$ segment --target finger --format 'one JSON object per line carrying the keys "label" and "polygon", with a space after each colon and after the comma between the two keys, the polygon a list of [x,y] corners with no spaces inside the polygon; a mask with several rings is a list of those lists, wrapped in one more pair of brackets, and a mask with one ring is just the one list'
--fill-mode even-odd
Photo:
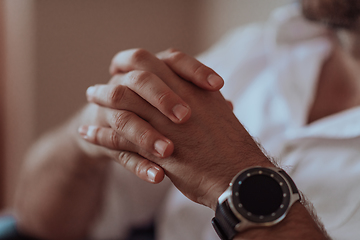
{"label": "finger", "polygon": [[165,63],[164,63],[152,54],[144,49],[131,49],[122,51],[115,55],[112,60],[110,66],[109,70],[111,75],[114,75],[120,73],[125,73],[134,70],[154,71],[152,72],[157,75],[163,73],[163,71],[168,72],[172,72],[168,68]]}
{"label": "finger", "polygon": [[162,61],[152,54],[145,50],[141,49],[131,49],[118,53],[113,59],[110,68],[110,72],[112,75],[122,73],[126,73],[135,70],[150,72],[159,77],[167,85],[172,89],[176,91],[182,83],[183,80],[179,79],[178,75],[177,75]]}
{"label": "finger", "polygon": [[139,153],[139,147],[134,144],[123,137],[119,135],[113,130],[111,128],[107,128],[96,126],[81,125],[78,129],[79,134],[83,137],[82,138],[91,143],[97,145],[105,147],[109,149],[126,151]]}
{"label": "finger", "polygon": [[135,123],[119,123],[123,120],[117,120],[111,125],[119,126],[116,124],[124,124],[119,135],[119,130],[115,131],[114,129],[95,126],[81,126],[78,130],[84,139],[94,144],[106,147],[110,149],[128,151],[140,153],[144,150],[149,153],[161,158],[170,156],[174,149],[173,143],[168,139],[164,137],[147,123],[138,119],[136,115],[132,115],[136,121]]}
{"label": "finger", "polygon": [[[140,70],[151,71],[162,79],[167,85],[172,86],[173,82],[165,78],[174,75],[173,71],[175,72],[186,80],[191,82],[200,87],[209,90],[218,90],[223,86],[224,82],[220,76],[216,72],[202,64],[194,58],[175,50],[171,49],[158,54],[158,58],[147,51],[143,49],[130,49],[119,53],[113,58],[110,67],[110,74],[115,75],[113,74],[128,72],[136,69]],[[157,59],[159,58],[164,60]]]}
{"label": "finger", "polygon": [[126,169],[133,173],[140,178],[151,183],[159,183],[163,180],[165,175],[163,169],[156,164],[144,158],[137,154],[130,152],[109,150],[108,155],[115,159],[115,161],[119,163]]}
{"label": "finger", "polygon": [[[176,123],[181,123],[185,122],[189,119],[191,114],[190,107],[159,78],[155,75],[149,72],[141,71],[133,71],[129,73],[115,76],[112,80],[112,85],[98,85],[88,88],[87,93],[88,100],[103,106],[119,109],[127,110],[135,112],[139,115],[145,117],[145,113],[154,113],[150,108],[146,101],[156,108],[171,120]],[[119,83],[116,86],[115,83]]]}
{"label": "finger", "polygon": [[228,100],[226,100],[227,103],[231,110],[233,111],[234,109],[232,102]]}
{"label": "finger", "polygon": [[122,110],[127,110],[133,112],[145,120],[149,121],[152,116],[159,114],[157,109],[152,106],[142,98],[126,86],[118,85],[99,85],[101,84],[89,87],[86,92],[87,98],[89,102],[97,104],[104,107],[113,109]]}
{"label": "finger", "polygon": [[[191,113],[189,105],[178,96],[166,83],[169,77],[175,77],[174,73],[161,61],[153,55],[145,50],[141,49],[131,49],[118,53],[113,59],[110,68],[110,73],[113,75],[121,73],[127,73],[131,71],[138,70],[133,73],[127,75],[127,81],[120,83],[127,86],[151,104],[175,123],[185,123],[190,117]],[[119,82],[119,78],[114,77],[111,81],[111,83]]]}
{"label": "finger", "polygon": [[161,158],[170,156],[174,150],[174,146],[172,142],[161,134],[156,130],[148,123],[134,113],[127,111],[121,110],[105,109],[105,119],[107,124],[118,134],[136,145],[141,149],[143,149],[149,153]]}
{"label": "finger", "polygon": [[[123,166],[123,167],[132,172],[140,178],[146,181],[153,183],[158,183],[162,181],[164,177],[164,170],[156,164],[146,159],[135,153],[138,149],[135,145],[120,136],[117,135],[116,132],[111,129],[94,126],[84,126],[79,127],[78,131],[84,140],[93,144],[106,148],[105,151],[108,156],[113,158]],[[110,149],[122,149],[122,151],[115,151]]]}
{"label": "finger", "polygon": [[164,170],[154,163],[136,154],[128,152],[120,152],[112,151],[111,154],[112,154],[114,159],[118,162],[126,169],[130,171],[136,175],[140,178],[146,181],[153,183],[159,183],[164,179],[165,173],[164,175]]}
{"label": "finger", "polygon": [[201,63],[193,57],[174,49],[168,49],[168,50],[158,53],[157,56],[160,60],[164,61],[172,70],[184,79],[193,83],[199,87],[204,89],[213,91],[221,89],[224,84],[223,80],[215,71]]}

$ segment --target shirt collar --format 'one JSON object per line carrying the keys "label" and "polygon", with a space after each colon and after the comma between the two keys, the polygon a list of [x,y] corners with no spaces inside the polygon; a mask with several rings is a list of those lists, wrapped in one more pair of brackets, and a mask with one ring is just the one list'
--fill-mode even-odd
{"label": "shirt collar", "polygon": [[286,134],[288,138],[310,138],[308,137],[334,138],[338,139],[345,138],[352,138],[360,136],[360,107],[353,108],[324,118],[307,125],[308,114],[313,102],[318,79],[324,62],[331,55],[332,47],[331,32],[321,25],[310,22],[303,18],[301,13],[297,4],[292,5],[281,8],[274,12],[271,18],[272,23],[268,33],[272,35],[268,44],[269,54],[276,70],[279,90],[279,94],[284,98],[291,117],[291,123]]}
{"label": "shirt collar", "polygon": [[360,125],[359,121],[360,117],[360,107],[356,107],[349,109],[318,120],[308,125],[297,128],[292,129],[287,132],[287,139],[312,138],[319,138],[342,139],[348,139],[353,138],[360,137]]}

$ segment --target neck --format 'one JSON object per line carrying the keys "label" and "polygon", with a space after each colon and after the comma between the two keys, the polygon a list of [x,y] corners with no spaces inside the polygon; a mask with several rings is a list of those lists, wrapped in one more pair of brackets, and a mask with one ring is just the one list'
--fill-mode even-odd
{"label": "neck", "polygon": [[347,53],[355,60],[356,60],[360,61],[360,27],[356,27],[356,28],[349,30],[350,29],[342,30],[338,30],[336,33],[338,40],[338,41],[340,45],[346,53]]}
{"label": "neck", "polygon": [[329,58],[324,64],[319,78],[314,102],[309,114],[308,123],[309,123],[328,116],[360,105],[360,32],[342,30],[337,33],[338,38],[334,42],[334,48],[333,52]]}

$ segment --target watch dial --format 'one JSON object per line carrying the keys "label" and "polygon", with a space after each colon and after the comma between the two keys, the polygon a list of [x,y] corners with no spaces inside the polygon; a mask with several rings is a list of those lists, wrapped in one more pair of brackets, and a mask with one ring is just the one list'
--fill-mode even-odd
{"label": "watch dial", "polygon": [[269,176],[265,175],[253,175],[243,181],[239,188],[239,199],[241,203],[243,208],[255,215],[268,215],[278,210],[283,200],[283,192],[278,182]]}

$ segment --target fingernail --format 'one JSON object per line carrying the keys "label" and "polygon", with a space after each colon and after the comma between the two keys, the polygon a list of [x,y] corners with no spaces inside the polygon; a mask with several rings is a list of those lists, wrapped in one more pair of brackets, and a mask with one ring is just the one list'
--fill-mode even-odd
{"label": "fingernail", "polygon": [[174,105],[173,112],[174,114],[179,121],[180,121],[188,114],[189,110],[189,108],[184,106],[185,105],[179,104],[175,106]]}
{"label": "fingernail", "polygon": [[79,127],[78,131],[81,136],[85,139],[95,138],[96,132],[98,128],[97,126],[82,126],[80,127]]}
{"label": "fingernail", "polygon": [[215,88],[218,87],[223,84],[223,79],[217,75],[215,74],[210,74],[207,79],[208,83],[213,87]]}
{"label": "fingernail", "polygon": [[154,144],[154,147],[157,152],[162,156],[160,157],[163,157],[168,145],[169,145],[169,143],[165,141],[161,140],[157,140]]}
{"label": "fingernail", "polygon": [[83,138],[87,139],[87,136],[88,126],[81,126],[78,128],[78,132]]}
{"label": "fingernail", "polygon": [[94,86],[90,86],[90,88],[89,86],[86,92],[86,94],[90,96],[94,95],[96,88]]}
{"label": "fingernail", "polygon": [[153,167],[149,168],[147,171],[147,175],[149,179],[153,182],[155,182],[155,179],[157,174],[159,170]]}
{"label": "fingernail", "polygon": [[97,126],[88,126],[87,136],[90,138],[94,138],[96,134],[96,132],[98,128]]}

